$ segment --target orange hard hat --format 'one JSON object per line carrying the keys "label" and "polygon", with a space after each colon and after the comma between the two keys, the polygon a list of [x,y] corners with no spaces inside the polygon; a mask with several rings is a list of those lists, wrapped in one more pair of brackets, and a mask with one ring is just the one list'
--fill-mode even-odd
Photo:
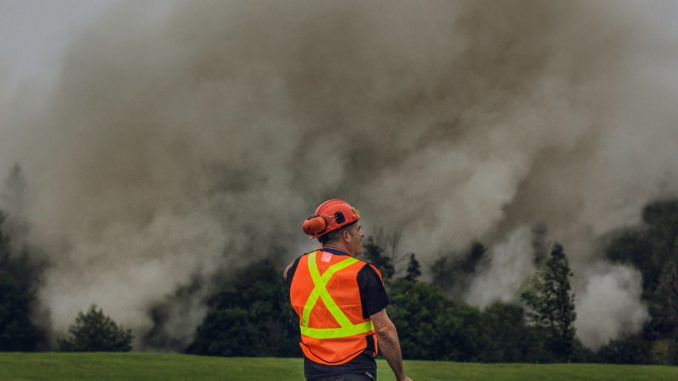
{"label": "orange hard hat", "polygon": [[321,204],[316,210],[315,215],[306,219],[303,224],[303,229],[305,233],[313,238],[317,238],[321,236],[341,228],[357,221],[360,219],[359,212],[344,200],[336,199],[331,199]]}

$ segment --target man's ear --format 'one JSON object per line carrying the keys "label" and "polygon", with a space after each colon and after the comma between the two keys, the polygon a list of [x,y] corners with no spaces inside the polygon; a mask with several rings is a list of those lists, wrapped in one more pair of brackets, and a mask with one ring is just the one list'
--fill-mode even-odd
{"label": "man's ear", "polygon": [[343,239],[346,241],[349,241],[350,237],[351,239],[352,237],[351,233],[347,230],[343,230],[341,234]]}

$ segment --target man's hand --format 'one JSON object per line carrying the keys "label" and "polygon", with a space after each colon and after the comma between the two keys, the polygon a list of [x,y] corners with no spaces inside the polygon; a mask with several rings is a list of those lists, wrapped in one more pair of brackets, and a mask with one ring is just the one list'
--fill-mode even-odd
{"label": "man's hand", "polygon": [[378,340],[378,345],[384,358],[385,358],[393,371],[398,381],[413,381],[405,375],[402,359],[402,356],[396,328],[388,316],[385,309],[382,310],[370,316],[374,326]]}

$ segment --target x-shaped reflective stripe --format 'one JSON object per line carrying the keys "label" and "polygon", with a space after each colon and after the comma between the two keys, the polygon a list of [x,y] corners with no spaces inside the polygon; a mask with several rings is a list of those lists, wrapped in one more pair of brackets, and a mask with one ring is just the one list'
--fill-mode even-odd
{"label": "x-shaped reflective stripe", "polygon": [[349,257],[329,267],[321,276],[319,272],[316,260],[317,252],[313,252],[307,257],[309,271],[314,284],[314,288],[305,304],[303,311],[301,325],[304,327],[308,327],[309,318],[312,310],[320,297],[328,310],[343,329],[353,325],[340,308],[336,304],[327,290],[325,286],[336,272],[341,270],[359,261],[354,258]]}

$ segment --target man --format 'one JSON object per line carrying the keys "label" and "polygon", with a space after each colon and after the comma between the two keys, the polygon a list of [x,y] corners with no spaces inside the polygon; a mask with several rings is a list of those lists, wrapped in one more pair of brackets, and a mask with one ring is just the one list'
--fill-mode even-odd
{"label": "man", "polygon": [[290,302],[300,319],[301,345],[304,356],[304,372],[307,380],[340,381],[373,381],[377,378],[375,358],[379,350],[390,365],[398,381],[412,381],[404,372],[401,351],[396,328],[387,315],[385,308],[389,303],[380,273],[374,266],[355,258],[361,254],[363,234],[359,220],[358,211],[342,200],[334,199],[325,202],[316,209],[315,215],[307,219],[303,225],[304,233],[318,239],[322,246],[317,250],[302,255],[286,268],[284,275],[290,288]]}

